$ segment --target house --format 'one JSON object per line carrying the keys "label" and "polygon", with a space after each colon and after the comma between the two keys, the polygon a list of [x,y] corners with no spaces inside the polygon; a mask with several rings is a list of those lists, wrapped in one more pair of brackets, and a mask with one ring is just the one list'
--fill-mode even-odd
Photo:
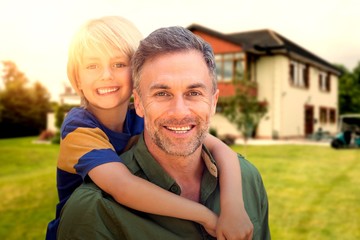
{"label": "house", "polygon": [[64,84],[64,92],[60,94],[60,105],[66,104],[71,105],[76,105],[80,106],[81,100],[80,96],[75,92],[72,87]]}
{"label": "house", "polygon": [[[219,102],[224,97],[234,95],[235,91],[234,84],[234,79],[239,76],[243,77],[249,81],[257,82],[257,97],[259,101],[266,101],[268,105],[268,112],[261,120],[256,129],[255,138],[276,139],[302,138],[310,136],[320,130],[335,135],[337,128],[338,104],[338,78],[340,73],[337,68],[323,59],[272,30],[267,29],[227,34],[221,33],[193,23],[188,29],[201,37],[212,45],[214,51],[218,76],[218,87],[220,91]],[[236,128],[223,117],[221,111],[214,116],[212,127],[216,129],[219,135],[239,133]]]}
{"label": "house", "polygon": [[[80,96],[75,92],[72,87],[65,84],[64,85],[64,92],[59,95],[59,105],[65,105],[76,106],[80,106],[81,100]],[[56,121],[54,112],[48,112],[47,115],[47,130],[51,131],[52,132],[57,132],[58,130],[55,123]]]}

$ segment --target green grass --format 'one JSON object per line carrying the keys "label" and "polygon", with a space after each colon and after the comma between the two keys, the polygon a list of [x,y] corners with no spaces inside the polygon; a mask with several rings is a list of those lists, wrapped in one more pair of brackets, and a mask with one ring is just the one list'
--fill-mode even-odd
{"label": "green grass", "polygon": [[[235,150],[243,155],[253,163],[260,171],[267,189],[270,205],[270,223],[272,239],[277,240],[287,239],[292,240],[321,240],[336,239],[347,240],[360,239],[360,150],[334,150],[329,147],[313,146],[273,145],[275,146],[234,146]],[[58,145],[48,145],[32,144],[34,138],[0,139],[0,239],[44,239],[47,223],[53,218],[57,198],[55,186],[55,169],[58,150]]]}
{"label": "green grass", "polygon": [[237,146],[233,148],[255,164],[261,173],[267,190],[270,204],[270,226],[273,239],[287,239],[296,240],[315,239],[319,240],[332,239],[338,239],[347,240],[360,239],[360,149],[336,150],[322,146],[304,146],[286,145],[280,146],[274,145],[272,146]]}
{"label": "green grass", "polygon": [[55,145],[31,144],[35,138],[18,138],[16,139],[10,139],[0,140],[0,194],[1,198],[0,207],[0,239],[44,239],[47,224],[54,216],[55,206],[57,199],[55,184],[55,178],[56,174],[55,169],[57,156],[59,147]]}

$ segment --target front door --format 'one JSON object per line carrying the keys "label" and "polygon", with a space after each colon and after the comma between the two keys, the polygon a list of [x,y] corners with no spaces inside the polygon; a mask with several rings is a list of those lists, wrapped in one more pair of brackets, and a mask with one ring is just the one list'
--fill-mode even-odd
{"label": "front door", "polygon": [[304,113],[305,119],[305,124],[304,131],[305,137],[309,136],[309,135],[313,134],[314,116],[314,107],[311,105],[305,105]]}

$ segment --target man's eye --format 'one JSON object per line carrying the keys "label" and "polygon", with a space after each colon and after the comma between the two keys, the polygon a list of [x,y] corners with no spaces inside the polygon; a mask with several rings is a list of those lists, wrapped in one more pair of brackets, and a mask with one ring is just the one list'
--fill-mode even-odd
{"label": "man's eye", "polygon": [[154,95],[157,96],[161,96],[159,97],[165,96],[169,96],[169,94],[165,92],[158,92]]}
{"label": "man's eye", "polygon": [[121,63],[116,63],[112,65],[114,66],[113,67],[117,68],[121,68],[127,66],[125,64]]}
{"label": "man's eye", "polygon": [[191,91],[193,92],[189,92],[188,95],[191,96],[198,96],[203,95],[201,93],[196,91]]}

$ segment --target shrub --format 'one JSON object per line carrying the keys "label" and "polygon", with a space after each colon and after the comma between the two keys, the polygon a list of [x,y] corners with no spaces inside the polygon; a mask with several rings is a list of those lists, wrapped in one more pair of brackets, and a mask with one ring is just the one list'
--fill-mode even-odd
{"label": "shrub", "polygon": [[209,133],[214,136],[217,137],[218,133],[217,135],[217,130],[213,128],[210,128]]}
{"label": "shrub", "polygon": [[56,134],[52,131],[48,130],[43,130],[40,134],[38,138],[38,140],[43,141],[48,141],[52,140],[52,139],[55,135]]}

